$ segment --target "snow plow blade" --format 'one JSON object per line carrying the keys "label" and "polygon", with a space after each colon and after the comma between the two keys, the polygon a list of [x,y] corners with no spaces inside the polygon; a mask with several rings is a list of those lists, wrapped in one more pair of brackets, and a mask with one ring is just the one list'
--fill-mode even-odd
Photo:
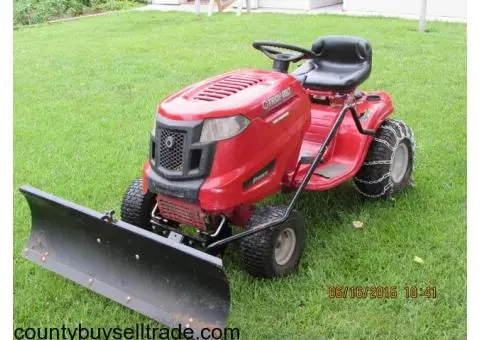
{"label": "snow plow blade", "polygon": [[28,186],[21,186],[20,191],[26,198],[30,207],[32,219],[32,228],[28,246],[22,252],[26,258],[91,290],[170,327],[191,327],[197,335],[204,328],[225,328],[230,307],[230,295],[228,282],[222,268],[221,259],[124,222],[110,219],[106,215]]}

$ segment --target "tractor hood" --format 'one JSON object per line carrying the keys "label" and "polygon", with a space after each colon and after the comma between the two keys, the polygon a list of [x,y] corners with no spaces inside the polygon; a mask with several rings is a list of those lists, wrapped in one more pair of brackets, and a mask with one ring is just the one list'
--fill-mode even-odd
{"label": "tractor hood", "polygon": [[280,105],[288,100],[301,90],[301,85],[297,80],[287,74],[271,71],[246,69],[235,71],[211,78],[188,87],[166,98],[158,107],[158,113],[167,118],[177,120],[199,120],[210,118],[226,117],[241,114],[250,119],[261,116],[275,106]]}

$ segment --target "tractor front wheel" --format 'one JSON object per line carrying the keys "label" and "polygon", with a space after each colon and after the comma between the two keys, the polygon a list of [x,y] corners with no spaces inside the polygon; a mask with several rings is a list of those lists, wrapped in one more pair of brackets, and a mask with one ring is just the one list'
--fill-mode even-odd
{"label": "tractor front wheel", "polygon": [[[304,220],[302,215],[296,211],[293,211],[287,221],[280,225],[263,231],[245,238],[240,241],[240,258],[247,272],[253,276],[258,277],[264,277],[268,278],[285,275],[293,271],[298,265],[305,245],[306,237],[306,230]],[[266,222],[282,217],[287,207],[271,206],[263,206],[257,207],[248,224],[247,229]]]}
{"label": "tractor front wheel", "polygon": [[415,146],[415,141],[413,131],[404,122],[397,120],[385,120],[381,125],[372,142],[364,163],[360,170],[354,178],[354,184],[361,194],[372,198],[393,196],[399,192],[412,182],[412,175],[414,166]]}
{"label": "tractor front wheel", "polygon": [[150,220],[152,211],[155,203],[155,196],[151,193],[143,194],[142,187],[142,183],[141,179],[135,179],[127,189],[124,195],[121,206],[121,219],[126,222],[142,228],[151,231],[152,227]]}

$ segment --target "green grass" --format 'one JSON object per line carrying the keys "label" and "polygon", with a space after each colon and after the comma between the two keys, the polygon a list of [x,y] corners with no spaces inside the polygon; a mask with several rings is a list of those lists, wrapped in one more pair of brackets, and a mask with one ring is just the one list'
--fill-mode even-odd
{"label": "green grass", "polygon": [[[298,205],[308,224],[308,243],[298,272],[288,277],[269,281],[253,279],[242,271],[235,255],[231,251],[224,262],[231,283],[232,301],[230,325],[241,329],[243,339],[316,339],[320,338],[353,339],[460,339],[466,336],[466,39],[464,24],[429,23],[430,33],[416,33],[416,22],[391,19],[267,14],[244,15],[238,18],[226,13],[197,21],[193,14],[136,12],[118,14],[20,30],[14,33],[14,318],[16,326],[49,326],[74,325],[79,322],[89,326],[130,326],[147,319],[24,260],[20,254],[27,241],[30,227],[29,208],[17,188],[26,183],[100,211],[114,207],[118,211],[123,191],[133,178],[138,177],[148,149],[147,139],[157,103],[170,93],[196,81],[233,69],[246,67],[269,68],[271,62],[249,45],[256,39],[274,39],[307,46],[318,36],[330,34],[359,35],[371,40],[374,50],[374,68],[371,76],[361,89],[381,89],[390,92],[396,106],[393,116],[405,120],[414,129],[417,142],[416,187],[406,191],[395,200],[372,201],[361,198],[349,182],[329,192],[304,194]],[[379,285],[398,286],[400,295],[395,299],[332,299],[327,296],[328,286]],[[437,286],[438,299],[405,299],[403,292],[404,285]],[[356,219],[365,222],[363,233],[356,230],[351,225]],[[424,265],[413,262],[415,255],[424,258]]]}

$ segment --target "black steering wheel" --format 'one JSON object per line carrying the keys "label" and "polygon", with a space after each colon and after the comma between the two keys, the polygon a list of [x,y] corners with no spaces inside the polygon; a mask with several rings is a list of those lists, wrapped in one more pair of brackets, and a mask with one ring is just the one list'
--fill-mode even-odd
{"label": "black steering wheel", "polygon": [[[268,57],[273,60],[279,62],[297,62],[304,59],[311,59],[316,57],[316,54],[310,50],[305,49],[300,47],[279,42],[267,41],[253,41],[253,47],[258,50],[264,53]],[[290,53],[282,50],[292,51],[298,53]]]}

